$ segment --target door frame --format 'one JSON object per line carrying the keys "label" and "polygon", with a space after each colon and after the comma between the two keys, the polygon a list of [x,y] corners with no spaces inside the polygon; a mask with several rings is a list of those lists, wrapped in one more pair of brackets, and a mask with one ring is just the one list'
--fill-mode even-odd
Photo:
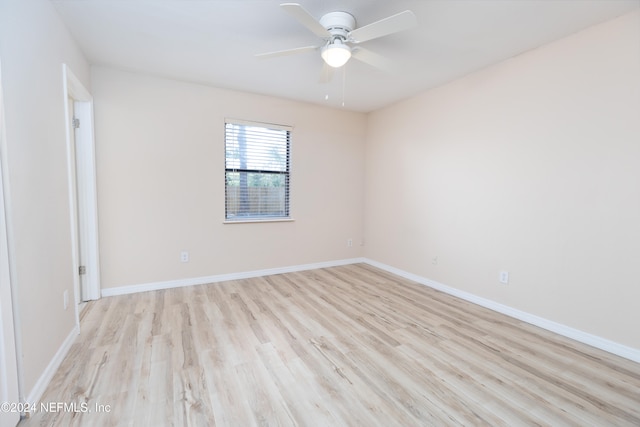
{"label": "door frame", "polygon": [[[16,296],[12,284],[11,272],[13,271],[10,260],[9,247],[9,232],[7,216],[8,195],[8,170],[6,160],[6,141],[1,76],[0,70],[0,380],[0,402],[19,403],[21,387],[16,342],[18,338],[16,330]],[[0,426],[15,425],[19,422],[20,413],[15,413],[0,412]]]}
{"label": "door frame", "polygon": [[[20,392],[18,378],[18,366],[16,346],[16,336],[14,324],[14,293],[11,287],[8,235],[8,230],[6,221],[5,186],[4,175],[6,168],[1,160],[0,165],[0,295],[0,402],[16,403],[20,402]],[[0,415],[0,426],[17,424],[20,418],[20,413],[14,413],[2,411]],[[4,134],[4,125],[0,131]],[[4,135],[0,137],[4,142]]]}
{"label": "door frame", "polygon": [[[100,275],[96,173],[93,102],[93,97],[76,76],[67,64],[63,64],[63,72],[65,124],[67,144],[68,178],[71,219],[72,254],[74,273],[74,283],[76,322],[79,326],[79,317],[78,304],[84,300],[95,300],[100,298]],[[86,267],[86,274],[84,278],[86,292],[82,295],[80,287],[79,271],[80,263],[80,250],[82,250],[83,263]],[[69,106],[68,98],[73,99],[74,103],[75,117],[80,120],[80,126],[76,131],[72,125],[74,112]],[[73,143],[73,132],[75,132],[75,147]]]}

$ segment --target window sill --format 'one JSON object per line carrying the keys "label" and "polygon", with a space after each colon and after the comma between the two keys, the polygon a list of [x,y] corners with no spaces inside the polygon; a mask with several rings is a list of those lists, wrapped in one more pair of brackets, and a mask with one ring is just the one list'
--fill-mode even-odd
{"label": "window sill", "polygon": [[223,221],[223,224],[237,224],[256,223],[260,223],[283,222],[291,222],[296,221],[292,218],[267,218],[263,219],[256,218],[252,219],[245,219],[227,220]]}

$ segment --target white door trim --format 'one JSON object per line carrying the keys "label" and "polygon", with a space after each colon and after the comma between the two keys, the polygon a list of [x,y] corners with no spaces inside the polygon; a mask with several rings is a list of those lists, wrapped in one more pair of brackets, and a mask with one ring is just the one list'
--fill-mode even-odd
{"label": "white door trim", "polygon": [[[0,69],[0,402],[20,403],[20,390],[17,352],[16,343],[17,338],[14,317],[15,292],[12,288],[10,256],[9,251],[9,232],[6,215],[7,209],[6,195],[8,191],[8,173],[6,159],[6,145],[1,77]],[[14,426],[19,422],[20,414],[15,412],[0,411],[0,427],[9,426]]]}
{"label": "white door trim", "polygon": [[[100,298],[100,278],[98,224],[95,147],[93,111],[93,97],[67,65],[63,63],[63,75],[68,165],[68,180],[70,198],[71,226],[73,247],[72,254],[74,271],[78,273],[81,246],[83,263],[86,267],[84,300],[94,300]],[[80,121],[80,127],[75,134],[76,144],[74,148],[72,134],[74,130],[72,125],[73,113],[69,107],[68,98],[73,98],[75,115]],[[79,315],[77,307],[81,297],[79,276],[74,273],[74,282],[76,309],[76,320],[79,325]],[[81,225],[81,232],[77,233]]]}

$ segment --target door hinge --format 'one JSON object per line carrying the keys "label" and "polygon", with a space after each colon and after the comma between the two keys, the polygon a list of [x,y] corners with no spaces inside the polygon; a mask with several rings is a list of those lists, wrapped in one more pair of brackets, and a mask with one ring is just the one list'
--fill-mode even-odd
{"label": "door hinge", "polygon": [[73,117],[72,122],[72,126],[75,130],[76,129],[80,127],[80,120],[78,118],[74,117]]}
{"label": "door hinge", "polygon": [[79,275],[85,275],[86,273],[86,266],[82,265],[80,266],[79,267]]}

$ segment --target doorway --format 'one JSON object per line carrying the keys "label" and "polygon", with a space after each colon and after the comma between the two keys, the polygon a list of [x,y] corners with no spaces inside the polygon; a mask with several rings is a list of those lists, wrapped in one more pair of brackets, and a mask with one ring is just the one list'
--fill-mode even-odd
{"label": "doorway", "polygon": [[74,268],[76,272],[74,281],[77,323],[79,321],[78,304],[100,298],[100,277],[98,243],[97,195],[96,182],[95,150],[93,116],[93,100],[91,95],[73,73],[65,64],[63,69],[66,100],[67,155],[68,153],[70,205],[72,228],[73,256]]}

